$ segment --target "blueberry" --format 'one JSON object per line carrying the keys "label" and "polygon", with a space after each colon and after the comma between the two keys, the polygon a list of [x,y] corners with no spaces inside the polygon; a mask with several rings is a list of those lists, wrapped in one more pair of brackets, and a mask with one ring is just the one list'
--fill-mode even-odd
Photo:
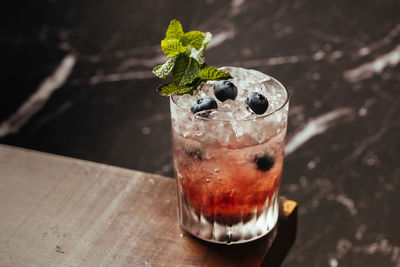
{"label": "blueberry", "polygon": [[217,102],[211,97],[206,96],[206,97],[201,98],[196,100],[191,106],[191,111],[192,113],[196,113],[204,110],[217,109],[218,107]]}
{"label": "blueberry", "polygon": [[256,156],[254,159],[255,164],[256,162],[257,168],[258,170],[263,171],[267,171],[271,169],[274,164],[274,159],[268,155],[266,154],[262,156]]}
{"label": "blueberry", "polygon": [[223,80],[215,83],[214,88],[214,94],[218,100],[219,100],[222,102],[229,99],[234,100],[237,96],[237,87],[231,82],[227,80]]}
{"label": "blueberry", "polygon": [[203,158],[201,150],[197,149],[194,149],[190,150],[184,152],[190,157],[196,160],[201,161],[202,161]]}
{"label": "blueberry", "polygon": [[257,114],[261,114],[265,113],[268,108],[269,103],[268,102],[267,98],[263,95],[257,92],[251,92],[247,97],[245,101],[245,102],[252,111]]}

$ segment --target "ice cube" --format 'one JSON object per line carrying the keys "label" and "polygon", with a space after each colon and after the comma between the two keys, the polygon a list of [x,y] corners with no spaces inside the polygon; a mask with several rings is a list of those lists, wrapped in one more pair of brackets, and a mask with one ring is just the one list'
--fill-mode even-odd
{"label": "ice cube", "polygon": [[256,82],[258,83],[262,83],[267,81],[271,79],[268,75],[267,77],[267,75],[255,70],[247,70],[246,80],[250,83]]}
{"label": "ice cube", "polygon": [[230,121],[232,118],[232,116],[230,116],[229,112],[217,110],[209,113],[208,118],[208,119],[217,120],[226,121]]}
{"label": "ice cube", "polygon": [[[215,98],[213,90],[215,81],[208,81],[200,85],[199,90],[195,90],[192,95],[176,96],[176,102],[183,110],[175,109],[173,116],[177,118],[173,125],[174,129],[178,128],[184,136],[193,137],[197,139],[207,140],[211,142],[217,141],[222,144],[226,144],[231,137],[237,142],[245,136],[249,136],[254,141],[260,143],[268,139],[277,134],[276,129],[281,127],[282,121],[286,121],[286,118],[273,118],[273,115],[269,116],[264,116],[272,113],[283,105],[287,98],[287,93],[276,80],[258,71],[231,67],[223,67],[222,70],[230,72],[233,78],[228,79],[238,87],[238,97],[234,100],[228,100],[221,102],[217,100],[218,106],[218,110],[208,111],[205,119],[190,113],[190,107],[193,102],[200,98],[207,96]],[[263,115],[257,115],[249,109],[245,102],[248,94],[252,92],[257,92],[267,97],[269,104],[268,110]],[[203,121],[205,125],[199,125],[195,122],[199,120]],[[191,117],[191,120],[185,117]],[[201,131],[205,131],[204,135]]]}
{"label": "ice cube", "polygon": [[229,99],[223,102],[219,105],[220,108],[219,109],[223,112],[231,112],[232,110],[232,106],[236,105],[237,101]]}
{"label": "ice cube", "polygon": [[202,94],[202,98],[204,96],[209,96],[214,98],[213,90],[214,86],[214,85],[216,81],[210,80],[212,81],[206,81],[208,82],[204,83],[200,89],[201,90],[195,90],[194,94],[198,93]]}

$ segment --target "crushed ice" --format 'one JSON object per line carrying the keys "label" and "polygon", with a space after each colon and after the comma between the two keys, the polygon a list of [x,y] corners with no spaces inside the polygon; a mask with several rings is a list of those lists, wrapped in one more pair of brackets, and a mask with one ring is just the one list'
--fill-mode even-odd
{"label": "crushed ice", "polygon": [[[287,98],[287,92],[277,81],[266,75],[258,71],[232,67],[223,67],[222,70],[230,72],[233,78],[231,82],[237,86],[238,90],[238,97],[234,100],[228,100],[221,102],[215,98],[213,91],[215,81],[207,81],[200,89],[195,91],[193,95],[173,96],[176,103],[181,109],[174,107],[171,103],[171,110],[177,118],[173,122],[174,129],[179,131],[183,136],[202,137],[214,141],[216,137],[222,143],[228,143],[230,139],[230,135],[234,134],[237,139],[247,135],[251,136],[258,143],[264,142],[266,138],[271,138],[280,132],[283,125],[287,120],[285,112],[277,112],[269,116],[264,116],[272,113],[283,105]],[[254,91],[262,94],[269,100],[269,106],[267,111],[261,115],[257,115],[252,112],[244,102],[248,94]],[[190,107],[195,100],[206,96],[210,96],[216,99],[218,105],[218,109],[209,111],[194,115],[190,111]],[[188,117],[196,117],[199,119],[188,119]],[[260,131],[260,127],[266,130]],[[227,123],[231,127],[226,127]],[[213,124],[211,128],[209,124]]]}

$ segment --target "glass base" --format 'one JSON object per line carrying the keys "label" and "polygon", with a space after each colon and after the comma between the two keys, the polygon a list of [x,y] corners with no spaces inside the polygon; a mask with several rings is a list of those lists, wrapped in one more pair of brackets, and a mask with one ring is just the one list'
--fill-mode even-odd
{"label": "glass base", "polygon": [[275,191],[271,199],[267,199],[263,209],[258,211],[256,207],[252,215],[251,216],[247,215],[246,217],[251,219],[242,220],[238,223],[232,225],[219,223],[215,221],[211,221],[202,215],[197,214],[186,199],[183,193],[178,187],[178,195],[179,204],[178,206],[180,225],[188,232],[196,237],[209,242],[224,244],[238,244],[252,241],[260,238],[266,235],[273,230],[277,222],[279,213],[278,200],[278,190]]}

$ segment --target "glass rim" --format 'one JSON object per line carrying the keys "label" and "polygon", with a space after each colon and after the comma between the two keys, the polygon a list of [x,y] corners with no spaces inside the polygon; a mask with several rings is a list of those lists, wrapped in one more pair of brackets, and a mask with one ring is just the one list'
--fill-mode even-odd
{"label": "glass rim", "polygon": [[[271,116],[282,110],[288,103],[290,97],[288,89],[278,80],[271,76],[264,73],[260,72],[261,73],[268,76],[286,91],[286,98],[283,104],[276,109],[269,113],[258,116],[255,118],[250,118],[234,120],[235,121],[239,122],[244,121],[253,121],[266,118]],[[197,113],[194,114],[191,112],[178,105],[174,99],[177,95],[173,94],[175,95],[170,95],[170,101],[176,106],[183,111],[189,113],[196,119],[207,121],[231,122],[233,120],[219,119],[212,119],[205,117],[202,116]],[[204,110],[210,112],[214,111],[218,111],[218,109],[211,109],[207,110]]]}

